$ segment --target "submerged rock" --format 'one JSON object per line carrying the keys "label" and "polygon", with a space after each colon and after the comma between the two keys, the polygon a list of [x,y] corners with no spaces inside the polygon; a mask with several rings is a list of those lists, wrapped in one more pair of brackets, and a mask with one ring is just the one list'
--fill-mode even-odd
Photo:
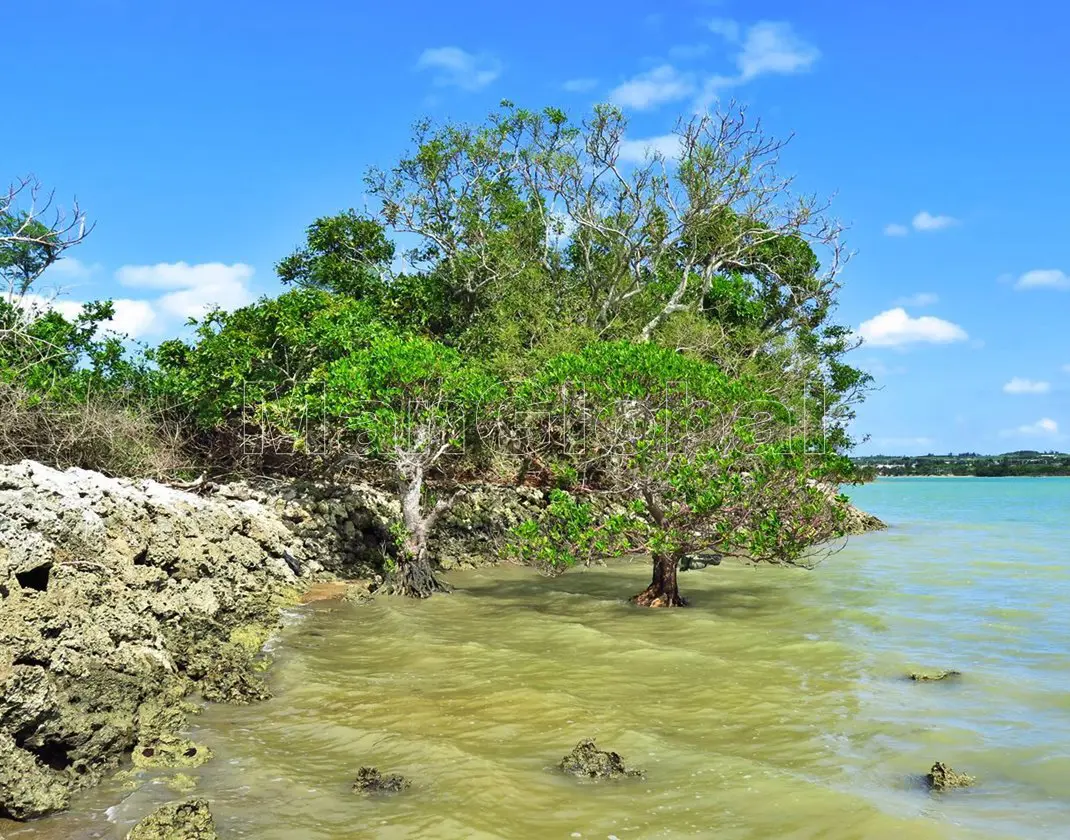
{"label": "submerged rock", "polygon": [[191,799],[186,801],[164,805],[136,825],[126,836],[126,840],[218,840],[208,801],[203,799]]}
{"label": "submerged rock", "polygon": [[642,777],[642,771],[627,768],[622,757],[615,752],[604,751],[597,748],[594,739],[584,739],[572,751],[562,758],[558,766],[563,772],[580,777],[601,778]]}
{"label": "submerged rock", "polygon": [[976,782],[976,778],[966,774],[957,772],[941,762],[936,762],[925,777],[925,782],[931,791],[940,791],[971,786]]}
{"label": "submerged rock", "polygon": [[382,775],[379,770],[373,767],[362,767],[358,772],[356,779],[353,784],[353,791],[361,793],[396,793],[407,789],[410,785],[410,781],[398,774]]}
{"label": "submerged rock", "polygon": [[957,678],[962,676],[961,672],[954,670],[944,670],[933,672],[913,672],[908,675],[909,679],[916,682],[934,682]]}
{"label": "submerged rock", "polygon": [[188,794],[197,788],[197,780],[188,774],[178,773],[172,777],[165,779],[165,783],[169,789],[181,794]]}

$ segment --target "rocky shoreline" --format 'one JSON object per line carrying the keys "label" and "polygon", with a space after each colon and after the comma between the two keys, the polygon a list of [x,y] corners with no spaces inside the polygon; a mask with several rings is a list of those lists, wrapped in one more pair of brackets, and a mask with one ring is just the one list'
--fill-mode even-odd
{"label": "rocky shoreline", "polygon": [[[185,492],[156,482],[116,479],[80,469],[62,471],[29,461],[0,467],[0,818],[27,820],[67,808],[72,792],[97,783],[132,757],[134,766],[193,767],[211,757],[207,748],[184,739],[190,697],[219,702],[251,702],[268,696],[260,677],[262,644],[277,627],[281,610],[315,585],[340,578],[381,579],[396,502],[371,486],[294,483],[260,486],[238,483]],[[437,562],[445,569],[497,562],[500,536],[545,506],[546,495],[538,488],[473,486],[443,522],[431,546]],[[872,529],[873,523],[859,512],[853,519],[855,531]]]}

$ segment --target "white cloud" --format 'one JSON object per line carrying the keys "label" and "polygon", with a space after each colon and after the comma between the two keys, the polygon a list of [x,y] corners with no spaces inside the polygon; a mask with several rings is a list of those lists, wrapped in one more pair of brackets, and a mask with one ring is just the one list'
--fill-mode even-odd
{"label": "white cloud", "polygon": [[933,293],[922,292],[909,296],[900,298],[895,302],[897,306],[907,306],[919,308],[933,305],[939,302],[939,296]]}
{"label": "white cloud", "polygon": [[737,60],[742,82],[767,74],[792,74],[808,70],[821,55],[819,50],[796,35],[788,23],[776,22],[761,22],[748,28],[742,51]]}
{"label": "white cloud", "polygon": [[691,74],[682,74],[671,65],[665,64],[637,76],[610,91],[609,100],[617,105],[643,110],[668,102],[685,98],[695,92],[695,82]]}
{"label": "white cloud", "polygon": [[1034,423],[1020,426],[1014,429],[1005,430],[1000,434],[1005,437],[1021,436],[1038,437],[1057,437],[1059,434],[1059,428],[1058,424],[1055,420],[1048,418],[1042,418]]}
{"label": "white cloud", "polygon": [[[157,316],[151,303],[147,301],[121,298],[113,300],[114,315],[111,319],[101,322],[100,328],[127,335],[132,338],[140,338],[152,332],[157,320]],[[49,297],[31,294],[26,294],[17,302],[25,311],[33,313],[42,313],[52,309],[67,319],[73,321],[82,314],[84,302],[58,297]]]}
{"label": "white cloud", "polygon": [[891,223],[886,225],[883,232],[886,236],[899,237],[908,235],[909,229],[904,225],[896,223]]}
{"label": "white cloud", "polygon": [[473,91],[484,88],[500,76],[502,69],[501,63],[495,57],[485,54],[473,54],[455,46],[425,49],[417,61],[417,69],[434,71],[433,82],[438,87],[456,87],[464,90]]}
{"label": "white cloud", "polygon": [[1014,377],[1004,385],[1002,389],[1004,393],[1011,394],[1044,394],[1050,392],[1050,383],[1043,381],[1036,381],[1018,377]]}
{"label": "white cloud", "polygon": [[788,75],[808,71],[821,56],[820,50],[797,35],[788,22],[763,21],[744,28],[734,21],[719,19],[709,23],[710,30],[740,47],[734,58],[735,75],[715,74],[704,79],[696,108],[700,112],[707,110],[723,89],[740,85],[765,75]]}
{"label": "white cloud", "polygon": [[931,316],[912,317],[902,308],[897,307],[879,314],[861,324],[857,332],[866,343],[873,346],[902,346],[914,343],[949,343],[966,340],[968,335],[961,327],[951,322]]}
{"label": "white cloud", "polygon": [[1066,373],[1070,374],[1070,364],[1065,364],[1067,365],[1063,365],[1062,370]]}
{"label": "white cloud", "polygon": [[912,225],[915,230],[921,232],[933,232],[945,229],[958,224],[958,220],[953,217],[945,215],[935,215],[923,210],[915,215],[912,220]]}
{"label": "white cloud", "polygon": [[641,163],[651,158],[654,153],[658,153],[670,160],[678,159],[681,149],[681,139],[676,133],[641,139],[625,139],[621,141],[619,151],[620,160],[635,163]]}
{"label": "white cloud", "polygon": [[255,271],[251,266],[240,263],[229,265],[217,263],[190,264],[180,262],[141,266],[123,266],[116,274],[119,282],[126,286],[168,291],[156,301],[156,307],[164,313],[181,318],[198,317],[216,306],[226,309],[233,309],[250,303],[256,298],[248,285]]}
{"label": "white cloud", "polygon": [[1061,270],[1053,269],[1039,269],[1029,271],[1021,275],[1015,283],[1014,288],[1018,290],[1025,290],[1039,288],[1045,288],[1061,290],[1070,289],[1070,276]]}
{"label": "white cloud", "polygon": [[577,78],[566,81],[562,87],[566,92],[575,93],[581,93],[591,91],[597,86],[598,82],[597,78]]}

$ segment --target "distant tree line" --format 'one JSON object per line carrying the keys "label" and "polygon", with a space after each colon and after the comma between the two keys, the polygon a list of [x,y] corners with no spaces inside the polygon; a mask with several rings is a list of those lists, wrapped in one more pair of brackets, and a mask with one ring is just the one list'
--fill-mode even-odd
{"label": "distant tree line", "polygon": [[989,477],[1030,476],[1070,476],[1070,454],[1052,451],[1046,452],[1023,450],[997,455],[986,456],[975,453],[950,454],[943,456],[930,454],[923,456],[891,456],[879,455],[852,458],[859,480],[870,480],[879,476],[966,476]]}

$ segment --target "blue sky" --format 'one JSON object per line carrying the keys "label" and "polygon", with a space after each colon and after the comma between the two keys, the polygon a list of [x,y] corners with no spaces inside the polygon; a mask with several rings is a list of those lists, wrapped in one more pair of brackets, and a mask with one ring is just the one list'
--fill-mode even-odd
{"label": "blue sky", "polygon": [[406,147],[410,124],[420,116],[479,120],[504,97],[531,108],[555,103],[579,114],[596,101],[617,101],[631,118],[630,138],[645,142],[669,133],[677,118],[724,97],[739,98],[776,134],[796,133],[783,161],[804,189],[836,194],[834,212],[850,226],[848,241],[857,254],[845,271],[840,318],[867,339],[854,360],[875,373],[880,387],[860,410],[855,432],[871,437],[859,452],[996,451],[1018,448],[1070,448],[1070,184],[1070,99],[1065,90],[1065,33],[1070,31],[1070,7],[1052,2],[941,4],[926,2],[676,2],[406,3],[161,0],[65,0],[3,6],[0,24],[6,31],[7,84],[23,96],[21,120],[9,118],[0,138],[1,179],[33,172],[63,198],[75,195],[98,225],[89,240],[48,278],[71,308],[77,301],[110,296],[120,300],[120,323],[149,342],[164,337],[207,302],[233,306],[279,289],[271,266],[295,246],[313,217],[364,203],[361,175],[369,165],[388,165]]}

